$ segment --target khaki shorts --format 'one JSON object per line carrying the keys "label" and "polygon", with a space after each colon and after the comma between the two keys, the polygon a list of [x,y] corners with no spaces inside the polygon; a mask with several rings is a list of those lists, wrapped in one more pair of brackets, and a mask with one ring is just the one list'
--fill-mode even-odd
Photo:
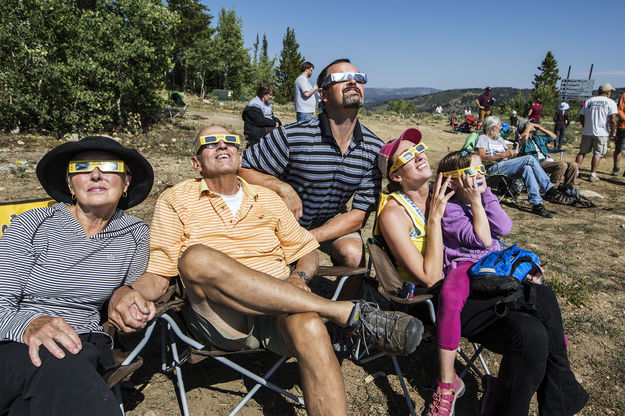
{"label": "khaki shorts", "polygon": [[248,336],[241,338],[233,338],[214,325],[203,316],[193,309],[190,305],[186,305],[183,310],[186,320],[186,322],[192,333],[200,342],[205,342],[217,348],[227,351],[232,351],[249,350],[263,348],[280,355],[292,356],[293,355],[286,345],[280,332],[278,325],[278,315],[269,315],[247,316],[248,324]]}
{"label": "khaki shorts", "polygon": [[607,153],[609,137],[608,136],[604,136],[582,135],[579,153],[583,155],[588,154],[592,149],[593,153],[593,156],[603,157]]}

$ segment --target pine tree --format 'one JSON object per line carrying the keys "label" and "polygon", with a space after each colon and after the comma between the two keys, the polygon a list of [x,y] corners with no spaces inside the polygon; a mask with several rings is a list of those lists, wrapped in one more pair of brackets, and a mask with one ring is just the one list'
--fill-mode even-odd
{"label": "pine tree", "polygon": [[252,72],[250,66],[250,57],[246,48],[244,48],[241,19],[237,18],[235,10],[230,10],[222,9],[220,13],[217,29],[217,34],[214,38],[214,42],[216,50],[216,60],[215,64],[221,69],[219,78],[220,88],[231,89],[236,97],[249,94],[249,85],[252,80]]}
{"label": "pine tree", "polygon": [[539,74],[535,74],[533,83],[534,88],[530,96],[532,101],[540,100],[543,106],[543,116],[551,116],[554,112],[555,105],[558,99],[557,82],[560,78],[556,60],[551,51],[548,51],[540,66],[536,68],[541,72]]}
{"label": "pine tree", "polygon": [[541,86],[547,86],[551,87],[556,88],[557,81],[560,79],[559,75],[559,71],[557,66],[557,62],[551,51],[548,51],[544,59],[539,67],[536,68],[540,71],[540,74],[535,74],[533,84],[535,88]]}
{"label": "pine tree", "polygon": [[278,94],[280,101],[288,101],[293,99],[294,93],[294,85],[295,79],[301,74],[301,65],[305,62],[305,58],[299,53],[299,45],[296,40],[294,29],[287,27],[286,33],[283,39],[283,45],[278,66],[276,70],[276,82],[279,93]]}
{"label": "pine tree", "polygon": [[193,54],[192,49],[196,47],[198,43],[206,46],[206,40],[212,36],[215,30],[210,26],[213,16],[208,13],[208,9],[197,0],[169,0],[168,5],[169,9],[177,13],[180,18],[179,22],[174,29],[175,46],[173,58],[175,66],[172,72],[171,85],[172,89],[179,89],[186,90],[189,82],[189,77],[196,73],[195,69],[189,67],[189,55]]}

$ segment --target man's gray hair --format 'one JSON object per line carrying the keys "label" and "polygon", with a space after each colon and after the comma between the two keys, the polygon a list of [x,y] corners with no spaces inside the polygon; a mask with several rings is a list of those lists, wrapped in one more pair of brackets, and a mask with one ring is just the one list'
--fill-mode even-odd
{"label": "man's gray hair", "polygon": [[484,134],[488,134],[492,128],[498,125],[501,121],[499,117],[495,116],[489,116],[484,119],[483,124],[483,126],[482,124]]}

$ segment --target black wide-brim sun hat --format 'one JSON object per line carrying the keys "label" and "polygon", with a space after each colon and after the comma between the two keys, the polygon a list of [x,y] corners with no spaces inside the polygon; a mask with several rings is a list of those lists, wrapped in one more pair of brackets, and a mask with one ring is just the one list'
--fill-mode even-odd
{"label": "black wide-brim sun hat", "polygon": [[66,181],[68,165],[75,155],[81,152],[93,150],[108,152],[114,155],[124,162],[130,168],[131,180],[126,196],[121,198],[117,206],[121,209],[127,209],[135,206],[142,202],[149,194],[153,185],[154,173],[151,165],[137,150],[125,147],[113,139],[102,136],[88,136],[76,142],[70,142],[64,143],[54,148],[44,155],[37,165],[36,170],[37,176],[45,191],[54,199],[59,202],[72,203],[72,197]]}

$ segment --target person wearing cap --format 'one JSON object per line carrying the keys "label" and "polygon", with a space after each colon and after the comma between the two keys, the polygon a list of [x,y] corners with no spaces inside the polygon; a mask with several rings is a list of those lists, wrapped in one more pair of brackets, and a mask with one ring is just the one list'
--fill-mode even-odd
{"label": "person wearing cap", "polygon": [[511,127],[516,128],[518,127],[518,120],[517,111],[513,110],[511,116],[510,115],[510,120],[509,122]]}
{"label": "person wearing cap", "polygon": [[580,110],[579,120],[583,128],[579,152],[576,158],[576,162],[579,168],[581,168],[585,155],[591,151],[593,152],[591,164],[591,174],[589,178],[589,182],[596,182],[600,181],[599,177],[596,175],[601,158],[607,153],[609,140],[614,140],[616,135],[617,115],[618,111],[615,101],[610,98],[614,88],[608,83],[604,83],[599,87],[598,94],[585,101],[584,105]]}
{"label": "person wearing cap", "polygon": [[489,116],[483,121],[483,134],[478,137],[476,144],[476,149],[483,162],[488,163],[486,168],[489,175],[501,174],[514,177],[521,177],[526,188],[529,201],[532,206],[532,212],[543,217],[552,218],[555,214],[544,207],[543,198],[551,202],[565,205],[569,205],[573,202],[571,198],[559,192],[550,181],[549,177],[539,163],[537,159],[529,155],[519,155],[518,151],[507,148],[507,144],[500,135],[501,127],[501,120],[495,116]]}
{"label": "person wearing cap", "polygon": [[[358,72],[348,59],[339,59],[326,66],[318,76],[319,94],[325,110],[308,121],[280,127],[261,139],[258,145],[244,152],[241,176],[249,182],[266,186],[280,195],[303,227],[309,230],[320,244],[320,249],[330,255],[334,264],[355,267],[360,265],[363,260],[363,246],[360,233],[371,211],[375,210],[376,200],[380,190],[381,176],[376,165],[376,156],[383,143],[379,138],[358,121],[358,111],[364,102],[364,85],[367,81],[366,75]],[[361,277],[357,276],[348,282],[345,293],[355,295],[360,286]],[[351,210],[347,210],[347,204],[353,196]]]}
{"label": "person wearing cap", "polygon": [[495,100],[491,96],[491,87],[486,87],[483,93],[476,98],[475,102],[479,109],[479,119],[481,123],[486,117],[490,116],[491,112],[491,107]]}
{"label": "person wearing cap", "polygon": [[565,133],[567,128],[570,123],[569,108],[569,104],[565,102],[561,102],[558,106],[553,118],[554,124],[554,132],[556,136],[554,141],[553,148],[560,151],[565,137]]}
{"label": "person wearing cap", "polygon": [[549,176],[550,180],[556,187],[562,183],[573,185],[578,174],[578,168],[576,163],[572,162],[556,161],[549,157],[547,145],[556,139],[556,134],[543,127],[530,121],[522,121],[519,126],[519,137],[518,141],[520,148],[520,155],[530,155],[536,158],[544,170]]}
{"label": "person wearing cap", "polygon": [[[536,392],[541,414],[558,415],[572,415],[580,411],[588,401],[589,395],[577,380],[571,369],[567,354],[562,319],[557,299],[552,289],[545,285],[534,285],[536,299],[515,299],[516,306],[503,315],[496,313],[495,307],[504,296],[486,298],[482,295],[469,295],[460,311],[461,335],[502,356],[497,377],[488,377],[491,384],[496,383],[496,388],[484,393],[483,400],[488,414],[512,416],[524,416],[529,414],[531,398]],[[411,127],[397,139],[390,141],[380,150],[378,158],[380,171],[389,178],[388,195],[381,200],[375,234],[393,255],[396,267],[402,278],[424,288],[423,292],[433,295],[433,300],[438,303],[443,284],[443,264],[447,262],[448,247],[444,247],[444,232],[451,232],[453,220],[445,226],[445,213],[458,187],[450,188],[452,176],[443,177],[442,171],[430,185],[432,173],[420,131]],[[449,382],[438,383],[433,402],[424,413],[430,415],[454,415],[454,403],[464,390],[463,382],[451,371]],[[499,223],[509,228],[510,220],[504,221],[505,212],[499,212]],[[478,239],[477,235],[467,232],[465,226],[462,230],[467,239]],[[467,247],[454,247],[455,252],[470,253]],[[441,306],[437,304],[437,322],[440,322]],[[491,194],[487,197],[496,204],[496,200]],[[407,312],[418,314],[418,308]],[[531,309],[533,301],[539,307]],[[485,192],[482,201],[488,201]],[[494,208],[482,206],[483,210]]]}
{"label": "person wearing cap", "polygon": [[149,232],[147,224],[123,211],[140,203],[149,195],[153,181],[153,170],[148,161],[135,150],[124,147],[113,139],[101,136],[90,136],[79,141],[61,144],[44,155],[36,169],[38,179],[45,190],[57,203],[49,207],[30,210],[16,217],[0,239],[0,414],[67,415],[121,415],[117,400],[103,379],[113,367],[112,340],[102,329],[100,310],[116,288],[133,283],[144,271],[148,260]]}
{"label": "person wearing cap", "polygon": [[387,312],[363,301],[334,301],[312,294],[307,284],[316,273],[318,260],[315,249],[318,245],[312,234],[300,226],[281,198],[269,189],[248,183],[237,175],[241,162],[240,139],[220,126],[209,126],[196,136],[191,164],[201,177],[184,181],[163,192],[156,203],[153,219],[149,262],[146,273],[133,284],[135,290],[120,288],[110,301],[109,320],[127,332],[143,327],[154,315],[153,301],[164,294],[171,278],[180,275],[190,302],[185,311],[187,325],[197,339],[221,349],[231,351],[265,348],[278,354],[296,357],[300,370],[306,409],[309,414],[347,414],[346,398],[343,377],[325,325],[327,319],[390,354],[407,354],[413,352],[420,341],[423,327],[417,319],[400,312]]}
{"label": "person wearing cap", "polygon": [[617,127],[617,131],[615,139],[614,165],[612,175],[617,175],[620,171],[620,165],[621,155],[625,147],[625,93],[623,93],[620,98],[618,102],[617,108],[618,114]]}

